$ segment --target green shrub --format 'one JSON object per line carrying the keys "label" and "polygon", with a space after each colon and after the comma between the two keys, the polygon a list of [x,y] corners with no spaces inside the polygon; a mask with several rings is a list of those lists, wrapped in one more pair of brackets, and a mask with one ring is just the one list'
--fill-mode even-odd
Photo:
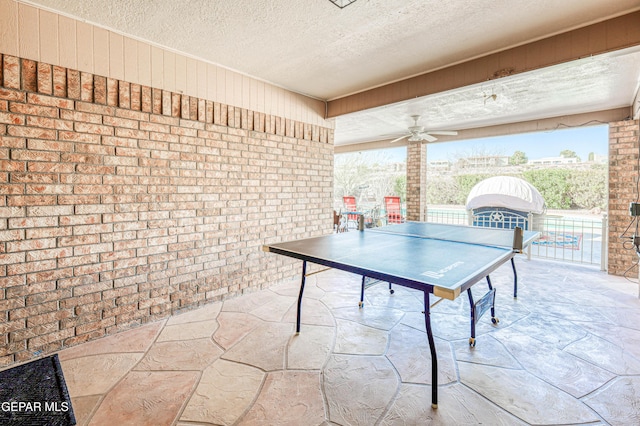
{"label": "green shrub", "polygon": [[459,193],[457,184],[455,180],[452,176],[439,176],[433,179],[429,178],[427,181],[426,190],[427,203],[430,204],[455,205],[461,204],[459,201]]}
{"label": "green shrub", "polygon": [[454,176],[458,190],[458,204],[465,204],[468,196],[471,191],[475,185],[481,181],[491,177],[491,175],[485,174],[466,174]]}
{"label": "green shrub", "polygon": [[[514,176],[525,180],[538,189],[545,200],[547,207],[551,209],[591,209],[596,208],[605,209],[607,205],[607,168],[603,165],[594,165],[588,170],[560,169],[544,169],[530,170]],[[427,203],[439,205],[464,205],[471,190],[477,183],[491,176],[486,174],[466,174],[464,175],[440,175],[430,176],[427,180]]]}
{"label": "green shrub", "polygon": [[597,208],[602,209],[606,209],[608,196],[607,189],[607,170],[605,166],[601,165],[595,165],[589,170],[577,170],[571,173],[569,180],[569,197],[571,201],[571,207],[578,209],[592,209]]}

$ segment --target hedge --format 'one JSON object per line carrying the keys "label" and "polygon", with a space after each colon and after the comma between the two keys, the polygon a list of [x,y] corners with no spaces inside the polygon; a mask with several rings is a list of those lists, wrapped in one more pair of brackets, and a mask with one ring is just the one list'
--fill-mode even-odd
{"label": "hedge", "polygon": [[[606,186],[607,178],[607,170],[605,165],[594,165],[587,169],[575,169],[553,168],[530,170],[517,174],[510,175],[524,180],[535,186],[544,198],[548,209],[583,209],[606,208],[608,195]],[[437,175],[429,175],[427,182],[427,204],[454,205],[464,205],[468,195],[475,184],[493,175],[486,174]]]}

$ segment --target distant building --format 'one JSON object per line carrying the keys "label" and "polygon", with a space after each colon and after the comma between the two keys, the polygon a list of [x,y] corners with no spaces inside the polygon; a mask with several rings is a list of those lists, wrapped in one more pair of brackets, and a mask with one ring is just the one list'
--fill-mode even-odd
{"label": "distant building", "polygon": [[562,157],[547,157],[531,160],[529,160],[527,164],[532,165],[553,165],[574,164],[579,163],[579,159],[574,157]]}
{"label": "distant building", "polygon": [[480,156],[476,157],[471,157],[463,158],[459,160],[458,165],[461,168],[471,168],[478,169],[494,167],[503,167],[509,165],[509,156]]}
{"label": "distant building", "polygon": [[590,153],[589,162],[590,162],[598,164],[607,164],[608,162],[608,156],[599,154],[595,154],[591,155]]}
{"label": "distant building", "polygon": [[429,163],[429,167],[435,170],[435,169],[440,170],[448,170],[452,167],[450,161],[446,160],[437,160],[435,161],[430,161]]}

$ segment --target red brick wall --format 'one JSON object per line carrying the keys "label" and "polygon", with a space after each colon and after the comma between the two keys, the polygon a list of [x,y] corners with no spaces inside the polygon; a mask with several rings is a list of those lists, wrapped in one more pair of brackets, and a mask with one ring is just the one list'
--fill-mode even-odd
{"label": "red brick wall", "polygon": [[626,230],[632,219],[629,214],[629,203],[637,200],[637,180],[639,176],[638,163],[638,158],[640,147],[638,141],[640,133],[639,121],[632,121],[610,122],[609,139],[609,240],[608,273],[615,275],[626,275],[631,278],[638,278],[638,266],[631,267],[639,260],[628,238],[623,239],[619,238],[626,231],[625,237],[633,236],[636,227]]}
{"label": "red brick wall", "polygon": [[261,252],[261,244],[331,232],[332,218],[333,133],[329,129],[152,88],[0,54],[0,367],[170,315],[174,312],[255,289],[300,273],[291,261]]}
{"label": "red brick wall", "polygon": [[421,143],[410,143],[407,147],[407,154],[406,209],[407,220],[420,221],[426,221],[427,210],[426,193],[427,184],[426,180],[427,158],[427,144]]}

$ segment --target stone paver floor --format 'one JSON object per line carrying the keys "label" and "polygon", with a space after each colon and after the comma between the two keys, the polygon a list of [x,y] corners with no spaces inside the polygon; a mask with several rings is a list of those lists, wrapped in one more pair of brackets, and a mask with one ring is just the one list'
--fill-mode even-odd
{"label": "stone paver floor", "polygon": [[[301,334],[295,335],[295,308],[299,282],[291,282],[177,315],[168,319],[65,350],[59,354],[78,424],[99,425],[412,425],[425,424],[448,425],[640,424],[640,303],[636,284],[587,267],[518,258],[519,299],[512,298],[512,274],[508,264],[491,275],[497,291],[497,327],[486,314],[478,324],[476,348],[469,348],[468,298],[464,295],[455,301],[442,301],[431,310],[439,364],[439,409],[431,409],[430,359],[419,292],[396,286],[392,296],[384,283],[367,289],[364,309],[358,308],[360,278],[334,269],[309,277],[304,296]],[[478,295],[487,287],[482,282],[473,288]]]}

